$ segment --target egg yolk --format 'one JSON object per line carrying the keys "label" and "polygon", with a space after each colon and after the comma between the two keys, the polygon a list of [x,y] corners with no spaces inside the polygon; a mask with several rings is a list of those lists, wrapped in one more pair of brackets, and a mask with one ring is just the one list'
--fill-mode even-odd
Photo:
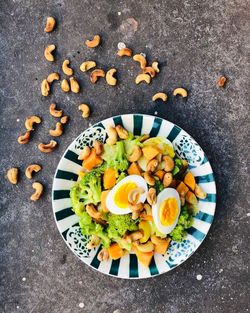
{"label": "egg yolk", "polygon": [[129,204],[128,200],[128,196],[130,192],[131,191],[137,187],[137,186],[135,183],[131,182],[127,182],[119,187],[115,193],[114,197],[114,201],[117,207],[118,206],[120,208],[127,208]]}
{"label": "egg yolk", "polygon": [[178,212],[178,204],[176,199],[174,198],[169,198],[165,200],[164,200],[161,205],[160,207],[159,214],[161,224],[165,226],[170,226],[176,220]]}

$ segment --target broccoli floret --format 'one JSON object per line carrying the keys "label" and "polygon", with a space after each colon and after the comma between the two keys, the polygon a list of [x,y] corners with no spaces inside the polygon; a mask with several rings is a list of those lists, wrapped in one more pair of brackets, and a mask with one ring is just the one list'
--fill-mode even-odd
{"label": "broccoli floret", "polygon": [[83,212],[82,216],[79,222],[81,229],[83,235],[95,235],[99,237],[101,241],[101,243],[104,248],[108,248],[109,247],[111,242],[110,239],[104,229],[102,225],[99,224],[94,222],[87,212]]}
{"label": "broccoli floret", "polygon": [[126,153],[127,157],[131,155],[132,154],[135,147],[136,146],[143,147],[143,145],[140,141],[140,137],[129,136],[128,139],[124,140],[125,148]]}
{"label": "broccoli floret", "polygon": [[190,213],[186,206],[182,208],[181,213],[179,217],[178,222],[176,226],[172,231],[170,234],[170,237],[175,241],[181,242],[186,236],[186,229],[187,229],[192,226],[193,222],[193,218],[192,213],[191,211]]}
{"label": "broccoli floret", "polygon": [[155,183],[154,187],[156,190],[156,194],[158,195],[164,188],[164,186],[162,182],[158,180],[156,180]]}
{"label": "broccoli floret", "polygon": [[100,202],[101,198],[102,187],[101,186],[101,173],[99,173],[95,171],[92,171],[83,176],[79,183],[80,193],[79,193],[81,201],[84,205],[91,203],[95,205]]}
{"label": "broccoli floret", "polygon": [[103,152],[102,157],[106,162],[106,166],[109,167],[113,168],[122,172],[126,170],[128,168],[129,164],[128,160],[127,159],[125,151],[124,142],[119,140],[116,144],[111,146],[107,144],[104,144],[104,154]]}
{"label": "broccoli floret", "polygon": [[130,214],[120,215],[109,214],[108,219],[108,223],[107,232],[110,239],[118,240],[119,238],[123,237],[126,232],[129,231],[134,231],[138,229],[138,227],[136,221],[132,220]]}
{"label": "broccoli floret", "polygon": [[75,213],[76,215],[81,216],[84,211],[84,203],[80,201],[80,189],[78,184],[74,186],[73,186],[70,191],[70,197],[72,205],[72,209]]}
{"label": "broccoli floret", "polygon": [[116,184],[121,181],[121,180],[127,176],[128,175],[124,172],[121,172],[116,180]]}

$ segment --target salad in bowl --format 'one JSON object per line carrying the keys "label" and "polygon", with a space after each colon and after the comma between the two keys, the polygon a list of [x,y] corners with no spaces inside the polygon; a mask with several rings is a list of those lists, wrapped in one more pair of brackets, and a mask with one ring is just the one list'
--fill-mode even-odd
{"label": "salad in bowl", "polygon": [[150,134],[135,135],[127,130],[121,125],[108,125],[107,130],[108,136],[104,143],[95,139],[91,145],[84,145],[78,158],[83,163],[77,179],[70,189],[70,198],[73,212],[79,217],[79,224],[82,236],[88,236],[87,250],[99,248],[97,258],[99,262],[107,262],[111,260],[118,260],[127,254],[134,253],[139,263],[145,267],[150,267],[154,254],[166,255],[172,241],[182,243],[187,235],[187,230],[192,227],[194,218],[199,212],[198,199],[206,199],[207,195],[190,171],[188,162],[176,154],[173,144],[163,136],[150,137]]}

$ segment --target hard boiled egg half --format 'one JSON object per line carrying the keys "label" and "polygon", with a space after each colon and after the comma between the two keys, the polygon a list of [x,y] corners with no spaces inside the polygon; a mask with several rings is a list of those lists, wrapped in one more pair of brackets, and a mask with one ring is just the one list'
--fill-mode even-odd
{"label": "hard boiled egg half", "polygon": [[152,212],[153,218],[155,225],[160,232],[164,234],[169,234],[175,227],[178,221],[180,210],[181,205],[180,204],[180,198],[178,193],[175,189],[171,188],[164,188],[158,195],[156,204],[152,206]]}
{"label": "hard boiled egg half", "polygon": [[138,175],[129,175],[121,180],[118,184],[115,185],[109,193],[106,200],[106,205],[110,212],[114,214],[120,215],[127,214],[132,212],[129,206],[128,196],[131,191],[136,188],[141,187],[144,191],[139,197],[137,202],[139,203],[140,202],[144,203],[146,199],[146,197],[148,190],[146,181],[140,176]]}

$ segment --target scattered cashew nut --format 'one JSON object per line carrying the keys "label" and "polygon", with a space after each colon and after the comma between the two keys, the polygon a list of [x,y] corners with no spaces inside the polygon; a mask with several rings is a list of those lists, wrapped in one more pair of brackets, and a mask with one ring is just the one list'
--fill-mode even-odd
{"label": "scattered cashew nut", "polygon": [[217,86],[220,87],[224,87],[225,85],[227,80],[225,76],[220,76],[217,82]]}
{"label": "scattered cashew nut", "polygon": [[144,208],[145,210],[147,215],[150,216],[152,215],[152,207],[147,203],[144,204]]}
{"label": "scattered cashew nut", "polygon": [[171,239],[169,238],[163,238],[165,239],[155,236],[157,235],[152,235],[151,238],[152,243],[156,245],[160,245],[166,243],[166,241],[170,243]]}
{"label": "scattered cashew nut", "polygon": [[137,76],[135,80],[135,83],[138,84],[144,81],[145,82],[148,84],[150,84],[151,80],[151,76],[147,74],[141,74],[137,75]]}
{"label": "scattered cashew nut", "polygon": [[145,67],[143,70],[144,75],[145,74],[149,74],[151,77],[151,78],[155,77],[156,74],[154,69],[152,68],[154,67],[147,66],[149,67]]}
{"label": "scattered cashew nut", "polygon": [[47,81],[50,85],[53,81],[58,80],[59,80],[60,77],[58,73],[54,72],[50,74],[49,74],[47,78]]}
{"label": "scattered cashew nut", "polygon": [[129,192],[128,197],[128,199],[129,203],[134,204],[136,204],[139,199],[140,195],[144,193],[145,191],[142,187],[138,187],[136,188],[135,188]]}
{"label": "scattered cashew nut", "polygon": [[94,235],[92,235],[90,240],[87,244],[87,246],[86,244],[87,249],[91,249],[95,248],[99,245],[100,241],[100,238],[98,236]]}
{"label": "scattered cashew nut", "polygon": [[151,241],[147,241],[146,243],[141,244],[137,244],[136,246],[139,251],[142,252],[146,253],[154,251],[154,246],[152,242]]}
{"label": "scattered cashew nut", "polygon": [[147,172],[144,173],[144,178],[147,184],[151,186],[153,186],[155,184],[155,180],[153,176],[152,177],[151,173]]}
{"label": "scattered cashew nut", "polygon": [[72,92],[75,93],[79,93],[80,89],[80,86],[77,80],[73,77],[71,77],[70,80],[70,87]]}
{"label": "scattered cashew nut", "polygon": [[155,94],[154,94],[152,98],[152,101],[157,101],[155,100],[161,99],[163,101],[167,101],[167,97],[168,98],[166,93],[160,92]]}
{"label": "scattered cashew nut", "polygon": [[108,249],[104,248],[98,253],[97,259],[101,262],[103,261],[107,261],[109,260],[109,256]]}
{"label": "scattered cashew nut", "polygon": [[118,135],[120,139],[127,139],[129,135],[127,130],[120,125],[118,125],[115,127]]}
{"label": "scattered cashew nut", "polygon": [[133,60],[139,62],[140,64],[141,69],[144,69],[146,67],[147,63],[146,59],[143,55],[139,54],[137,54],[133,56]]}
{"label": "scattered cashew nut", "polygon": [[124,47],[126,48],[119,49],[117,53],[117,55],[121,57],[125,56],[130,57],[132,56],[132,50],[128,48]]}
{"label": "scattered cashew nut", "polygon": [[84,160],[90,155],[91,151],[91,150],[88,146],[84,146],[83,150],[82,150],[80,155],[78,156],[78,160]]}
{"label": "scattered cashew nut", "polygon": [[132,212],[137,212],[135,213],[139,212],[139,213],[143,210],[144,206],[143,208],[143,203],[141,202],[137,203],[131,203],[129,204],[129,208],[130,208]]}
{"label": "scattered cashew nut", "polygon": [[53,151],[57,145],[57,142],[55,140],[51,140],[48,144],[41,143],[38,145],[38,149],[42,152],[45,153],[49,153]]}
{"label": "scattered cashew nut", "polygon": [[154,69],[156,73],[159,73],[160,71],[158,67],[158,62],[156,61],[155,60],[152,64],[152,68]]}
{"label": "scattered cashew nut", "polygon": [[50,86],[47,80],[48,79],[44,79],[41,84],[41,92],[43,96],[48,96],[50,91]]}
{"label": "scattered cashew nut", "polygon": [[70,62],[67,58],[66,61],[65,59],[62,65],[62,69],[64,74],[70,76],[74,75],[73,74],[73,69],[69,67]]}
{"label": "scattered cashew nut", "polygon": [[166,173],[163,178],[163,184],[165,188],[171,185],[172,181],[173,181],[173,177],[172,173]]}
{"label": "scattered cashew nut", "polygon": [[153,205],[156,203],[156,198],[157,200],[156,195],[156,189],[154,188],[150,188],[148,191],[147,198],[147,202],[150,203],[148,204],[152,206]]}
{"label": "scattered cashew nut", "polygon": [[21,144],[27,144],[30,138],[31,131],[26,131],[26,133],[18,137],[18,143]]}
{"label": "scattered cashew nut", "polygon": [[129,157],[128,155],[128,160],[131,162],[135,162],[139,160],[139,159],[142,155],[142,151],[140,147],[139,146],[135,146],[133,151],[131,155]]}
{"label": "scattered cashew nut", "polygon": [[171,172],[174,168],[174,160],[169,156],[164,156],[163,159],[165,163],[165,168],[163,169],[167,172]]}
{"label": "scattered cashew nut", "polygon": [[34,130],[33,125],[36,124],[40,124],[41,122],[41,118],[37,116],[31,116],[27,118],[25,122],[25,126],[27,130],[32,131],[30,130]]}
{"label": "scattered cashew nut", "polygon": [[53,137],[58,137],[62,135],[63,133],[63,127],[61,123],[59,122],[57,122],[56,125],[55,129],[53,129],[49,130],[50,135]]}
{"label": "scattered cashew nut", "polygon": [[67,80],[65,79],[63,79],[61,83],[61,89],[65,92],[69,92],[70,90],[70,86]]}
{"label": "scattered cashew nut", "polygon": [[147,164],[146,170],[149,172],[153,172],[157,169],[158,165],[158,161],[157,159],[154,159],[150,160]]}
{"label": "scattered cashew nut", "polygon": [[140,230],[136,230],[138,231],[135,231],[129,234],[128,237],[132,240],[130,241],[134,242],[142,238],[143,236],[142,232]]}
{"label": "scattered cashew nut", "polygon": [[46,46],[44,52],[44,56],[47,61],[52,62],[54,61],[54,57],[52,53],[55,49],[57,47],[53,44]]}
{"label": "scattered cashew nut", "polygon": [[95,148],[96,155],[98,155],[102,154],[103,149],[103,145],[100,141],[96,140],[93,142],[93,148]]}
{"label": "scattered cashew nut", "polygon": [[79,110],[82,111],[82,117],[85,118],[89,117],[90,113],[90,109],[88,105],[86,104],[80,104],[78,107]]}
{"label": "scattered cashew nut", "polygon": [[19,169],[17,168],[10,168],[7,172],[7,177],[10,183],[15,185],[16,183],[17,185],[18,179]]}
{"label": "scattered cashew nut", "polygon": [[118,134],[117,133],[116,128],[110,126],[107,131],[108,135],[108,137],[106,141],[107,144],[109,145],[113,145],[117,142],[117,138]]}
{"label": "scattered cashew nut", "polygon": [[108,70],[106,74],[106,83],[107,81],[108,85],[115,86],[117,83],[117,79],[114,77],[113,76],[117,71],[117,70],[113,68],[109,70]]}
{"label": "scattered cashew nut", "polygon": [[96,62],[94,61],[87,61],[83,62],[80,66],[80,70],[83,72],[85,72],[95,67],[96,67]]}
{"label": "scattered cashew nut", "polygon": [[62,117],[61,118],[60,120],[61,124],[67,124],[69,119],[69,116],[66,115]]}
{"label": "scattered cashew nut", "polygon": [[90,75],[90,80],[92,83],[96,83],[99,77],[105,77],[105,73],[104,70],[100,69],[96,69],[92,71]]}
{"label": "scattered cashew nut", "polygon": [[56,105],[55,103],[51,103],[49,110],[50,114],[54,117],[61,117],[63,113],[63,112],[62,110],[58,110],[56,109]]}
{"label": "scattered cashew nut", "polygon": [[188,93],[187,92],[184,88],[177,88],[173,91],[173,95],[175,96],[179,95],[183,97],[183,98],[187,97]]}
{"label": "scattered cashew nut", "polygon": [[205,199],[207,197],[207,193],[202,189],[202,187],[197,184],[195,186],[195,195],[200,199]]}
{"label": "scattered cashew nut", "polygon": [[39,182],[34,182],[32,185],[32,186],[35,190],[35,194],[34,192],[30,198],[30,200],[35,201],[39,200],[39,199],[41,196],[43,192],[43,185]]}
{"label": "scattered cashew nut", "polygon": [[101,37],[99,35],[95,35],[93,39],[91,40],[86,40],[85,42],[86,46],[90,48],[94,48],[98,46],[99,45],[101,41]]}
{"label": "scattered cashew nut", "polygon": [[45,32],[48,33],[53,31],[55,27],[56,23],[55,18],[53,17],[47,17],[46,25],[44,29]]}
{"label": "scattered cashew nut", "polygon": [[139,218],[140,216],[140,212],[138,211],[136,212],[132,212],[132,220],[135,220]]}
{"label": "scattered cashew nut", "polygon": [[43,168],[40,165],[36,164],[32,164],[28,166],[25,171],[25,174],[28,179],[32,179],[32,176],[33,172],[38,172]]}
{"label": "scattered cashew nut", "polygon": [[86,207],[86,211],[91,217],[96,219],[100,219],[102,215],[101,214],[99,211],[97,211],[93,204],[87,204]]}

